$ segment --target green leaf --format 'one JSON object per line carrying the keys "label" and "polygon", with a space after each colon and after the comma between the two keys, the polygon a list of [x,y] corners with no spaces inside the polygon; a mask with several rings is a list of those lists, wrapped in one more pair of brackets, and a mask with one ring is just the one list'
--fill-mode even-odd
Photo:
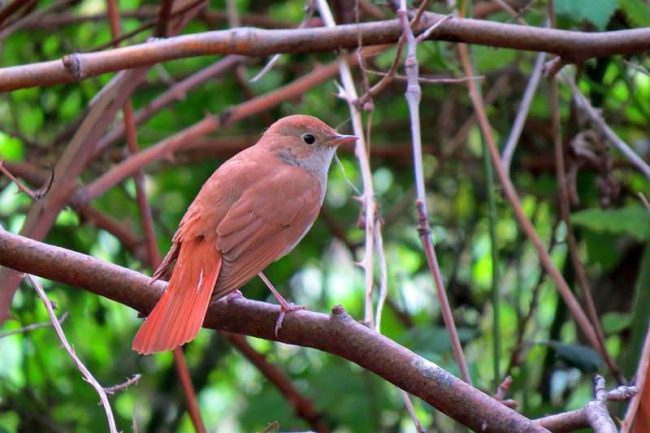
{"label": "green leaf", "polygon": [[608,335],[616,334],[628,328],[630,325],[633,316],[629,313],[615,312],[610,312],[602,315],[602,324],[604,332]]}
{"label": "green leaf", "polygon": [[603,361],[599,354],[590,347],[578,344],[568,344],[555,341],[549,341],[545,344],[555,352],[557,356],[568,364],[586,373],[596,373],[603,364]]}
{"label": "green leaf", "polygon": [[556,11],[558,15],[562,15],[573,20],[578,22],[583,20],[587,20],[600,30],[604,30],[610,18],[618,7],[619,0],[560,0],[556,2]]}
{"label": "green leaf", "polygon": [[596,232],[603,232],[621,235],[627,235],[639,240],[650,240],[650,211],[641,207],[631,207],[615,209],[588,209],[577,212],[572,215],[572,220],[575,225],[584,227]]}
{"label": "green leaf", "polygon": [[633,25],[639,27],[646,27],[650,26],[650,6],[646,4],[643,0],[620,0],[620,6],[623,12]]}
{"label": "green leaf", "polygon": [[22,142],[18,139],[2,133],[0,131],[0,159],[4,160],[13,161],[19,161],[23,159],[24,149]]}

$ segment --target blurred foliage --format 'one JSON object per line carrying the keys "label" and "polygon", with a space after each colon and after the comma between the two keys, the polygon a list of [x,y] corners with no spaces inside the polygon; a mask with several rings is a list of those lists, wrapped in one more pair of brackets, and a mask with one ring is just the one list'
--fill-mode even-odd
{"label": "blurred foliage", "polygon": [[[423,84],[422,116],[425,170],[434,242],[475,385],[489,392],[494,391],[494,339],[502,341],[498,358],[502,377],[510,364],[514,381],[510,393],[527,417],[581,407],[590,397],[592,373],[609,374],[599,358],[583,341],[504,199],[497,191],[487,192],[480,131],[474,123],[462,126],[473,113],[464,84]],[[573,105],[567,88],[559,87],[567,167],[575,173],[570,186],[579,199],[572,207],[576,236],[612,356],[624,364],[628,378],[633,374],[647,328],[650,281],[649,217],[636,193],[650,193],[647,180],[599,137],[600,158],[612,159],[604,172],[577,155],[572,144],[590,127]],[[372,124],[373,181],[382,211],[389,282],[389,303],[381,323],[383,333],[457,375],[457,371],[416,230],[408,114],[402,81],[395,81],[374,101],[375,111],[364,118]],[[119,426],[127,432],[133,422],[140,432],[192,432],[170,353],[140,358],[129,347],[140,320],[130,308],[62,284],[43,281],[60,314],[71,313],[63,326],[78,355],[104,386],[114,385],[139,372],[140,383],[111,397]],[[104,431],[106,423],[96,395],[71,364],[50,327],[0,338],[0,432]],[[359,208],[352,185],[361,189],[360,175],[352,152],[344,151],[332,169],[323,215],[293,253],[270,267],[268,275],[292,300],[322,313],[341,303],[357,319],[363,315],[363,274],[354,263],[363,257],[363,231],[357,227]],[[335,432],[415,431],[395,387],[350,363],[325,353],[250,338],[249,342],[288,376],[296,388],[315,405]],[[201,185],[230,152],[227,145],[235,137],[251,144],[274,119],[293,113],[314,114],[333,125],[348,128],[348,107],[336,97],[334,79],[262,114],[215,132],[214,146],[181,152],[173,159],[146,167],[146,187],[161,253],[166,251],[179,220]],[[260,372],[215,333],[204,331],[185,350],[209,431],[248,432],[263,430],[276,420],[283,432],[310,428]],[[0,94],[0,157],[6,161],[50,168],[58,160],[90,101],[114,74],[108,74],[81,82]],[[566,227],[560,223],[548,101],[548,82],[541,83],[510,171],[526,213],[547,245],[553,243],[552,258],[579,294],[566,248]],[[577,70],[578,85],[599,108],[614,130],[647,160],[649,146],[650,82],[648,57],[632,56],[589,60]],[[221,113],[251,96],[267,93],[309,72],[317,64],[335,61],[334,53],[287,55],[259,82],[242,84],[232,72],[191,91],[138,128],[139,145],[145,148],[202,119],[206,112]],[[487,109],[498,139],[506,140],[534,60],[534,53],[474,46],[471,52],[485,93],[496,94]],[[2,67],[51,60],[73,51],[89,51],[111,39],[108,24],[104,18],[48,27],[36,24],[3,40]],[[136,252],[125,249],[114,235],[89,224],[70,209],[61,213],[46,241],[146,273],[152,272]],[[614,30],[650,25],[650,9],[643,0],[555,1],[561,29]],[[132,99],[136,110],[144,106],[173,83],[215,62],[215,55],[174,61],[152,68]],[[132,180],[96,199],[92,205],[142,236]],[[421,43],[418,53],[422,76],[461,76],[453,44],[442,42]],[[0,224],[18,233],[31,201],[3,176],[0,180]],[[236,0],[241,16],[259,14],[276,21],[300,23],[303,12],[302,0],[280,2]],[[0,334],[48,319],[31,287],[24,286],[15,297],[11,319],[0,327]],[[416,414],[429,431],[457,431],[451,422],[420,401],[415,401]],[[90,182],[124,156],[122,141],[84,172],[82,182]],[[79,0],[57,14],[79,16],[107,12],[104,0]],[[486,194],[497,194],[495,229],[499,261],[493,264]],[[500,304],[497,335],[492,330],[491,272],[499,268]],[[184,31],[197,32],[229,27],[226,21],[195,18]],[[522,15],[532,25],[543,25],[546,2],[534,2]],[[263,285],[255,279],[244,288],[247,297],[272,301]],[[392,61],[394,49],[368,61],[368,70],[386,70]],[[119,5],[123,12],[159,5],[151,0],[124,0]],[[512,352],[531,306],[533,310],[518,354]],[[253,77],[265,64],[260,58],[242,70],[246,77]],[[124,30],[134,30],[143,20],[132,14],[123,19]],[[511,23],[509,15],[497,10],[486,19]],[[210,10],[225,11],[224,0],[210,0]],[[442,2],[430,2],[432,10],[447,12]],[[143,31],[128,43],[143,41],[151,34]],[[38,1],[39,11],[54,2]]]}

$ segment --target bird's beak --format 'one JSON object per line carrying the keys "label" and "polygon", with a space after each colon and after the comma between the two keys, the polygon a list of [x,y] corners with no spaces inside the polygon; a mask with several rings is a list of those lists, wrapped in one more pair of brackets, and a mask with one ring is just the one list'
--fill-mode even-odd
{"label": "bird's beak", "polygon": [[355,142],[359,138],[358,137],[354,135],[336,134],[329,142],[329,144],[337,146],[340,145],[350,144]]}

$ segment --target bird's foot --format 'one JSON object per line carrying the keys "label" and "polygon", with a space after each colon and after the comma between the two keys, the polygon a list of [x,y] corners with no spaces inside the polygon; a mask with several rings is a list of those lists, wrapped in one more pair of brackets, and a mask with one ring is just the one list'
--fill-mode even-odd
{"label": "bird's foot", "polygon": [[243,298],[245,298],[241,291],[239,290],[234,290],[226,295],[225,297],[225,301],[228,303],[236,299]]}
{"label": "bird's foot", "polygon": [[286,314],[292,312],[292,311],[303,310],[306,308],[304,305],[297,305],[290,303],[284,302],[280,302],[280,313],[276,323],[274,331],[276,339],[282,326],[283,321]]}

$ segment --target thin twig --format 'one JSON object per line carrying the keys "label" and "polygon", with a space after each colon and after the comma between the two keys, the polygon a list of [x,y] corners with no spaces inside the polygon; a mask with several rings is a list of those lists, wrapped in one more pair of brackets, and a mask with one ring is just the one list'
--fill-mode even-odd
{"label": "thin twig", "polygon": [[426,433],[426,429],[423,428],[422,425],[416,415],[414,407],[412,403],[410,395],[404,390],[400,390],[400,393],[405,404],[406,409],[415,427],[417,433]]}
{"label": "thin twig", "polygon": [[604,377],[597,375],[594,380],[594,399],[586,405],[587,418],[595,433],[618,433],[618,430],[609,413],[607,405],[608,393],[605,385],[605,381]]}
{"label": "thin twig", "polygon": [[123,390],[134,384],[138,383],[141,377],[141,374],[134,374],[124,382],[113,386],[104,388],[105,392],[110,395],[114,394]]}
{"label": "thin twig", "polygon": [[[365,109],[366,106],[372,106],[371,102],[373,98],[383,91],[393,80],[396,76],[397,70],[399,66],[404,46],[406,40],[403,33],[398,40],[394,58],[388,72],[383,74],[383,78],[381,79],[366,91],[355,103],[360,109]],[[424,0],[420,5],[413,20],[410,24],[412,25],[419,20],[429,1]],[[360,51],[363,48],[359,48]]]}
{"label": "thin twig", "polygon": [[[434,84],[464,84],[468,79],[479,80],[484,80],[486,76],[466,77],[447,77],[443,78],[427,77],[419,76],[417,80],[421,83]],[[389,73],[367,69],[366,71],[370,74],[386,77]],[[404,75],[394,74],[392,78],[397,81],[401,81],[405,82],[408,81],[408,77]],[[363,95],[358,101],[362,101]]]}
{"label": "thin twig", "polygon": [[620,386],[610,391],[606,391],[604,378],[598,374],[594,380],[594,399],[588,402],[583,408],[554,415],[547,416],[534,420],[533,423],[544,427],[553,432],[570,432],[590,426],[595,433],[619,433],[609,414],[607,406],[607,401],[617,401],[626,400],[639,395],[639,388],[636,386]]}
{"label": "thin twig", "polygon": [[[381,234],[381,230],[375,230],[375,225],[382,224],[377,218],[377,208],[372,180],[372,173],[370,167],[368,151],[359,108],[354,103],[358,97],[348,62],[341,57],[338,62],[342,86],[339,90],[339,95],[347,101],[351,115],[354,134],[358,137],[355,147],[355,152],[358,160],[362,177],[363,188],[362,203],[364,207],[365,225],[365,246],[364,257],[361,263],[365,273],[365,308],[364,319],[370,326],[374,327],[373,295],[374,291],[374,267],[375,233]],[[316,0],[320,15],[327,27],[334,28],[336,24],[326,0]]]}
{"label": "thin twig", "polygon": [[578,246],[576,240],[570,215],[570,202],[564,157],[564,150],[561,132],[559,100],[556,77],[551,77],[551,90],[549,95],[554,146],[556,173],[559,194],[560,214],[566,228],[566,239],[570,257],[578,282],[582,289],[582,293],[586,306],[586,311],[592,325],[598,341],[597,351],[602,356],[619,383],[624,383],[625,379],[620,369],[607,351],[605,344],[605,339],[601,325],[599,315],[596,309],[587,275],[579,256]]}
{"label": "thin twig", "polygon": [[4,161],[0,158],[0,171],[14,183],[18,188],[18,189],[26,194],[34,200],[38,200],[40,197],[33,191],[28,187],[18,180],[4,165]]}
{"label": "thin twig", "polygon": [[9,25],[3,28],[0,32],[0,42],[13,33],[41,19],[49,14],[67,6],[75,0],[58,0],[48,6],[26,16],[13,22]]}
{"label": "thin twig", "polygon": [[174,0],[163,0],[159,12],[155,32],[155,36],[160,37],[166,37],[168,34],[168,24],[171,17],[172,9]]}
{"label": "thin twig", "polygon": [[[259,80],[271,70],[280,59],[282,56],[282,54],[275,54],[267,63],[254,77],[249,80],[250,83],[254,83]],[[297,28],[304,28],[308,26],[310,21],[312,18],[315,11],[314,2],[311,0],[307,0],[305,7],[305,15],[303,19]]]}
{"label": "thin twig", "polygon": [[527,25],[527,23],[516,10],[513,9],[506,1],[502,0],[491,0],[496,4],[513,18],[520,24],[523,25]]}
{"label": "thin twig", "polygon": [[650,202],[648,199],[642,192],[638,192],[638,196],[641,201],[648,210],[649,212],[650,210]]}
{"label": "thin twig", "polygon": [[302,418],[308,423],[311,428],[320,433],[323,433],[331,431],[322,413],[317,410],[313,401],[302,395],[291,382],[284,372],[251,346],[243,335],[224,332],[225,338],[269,380],[286,399],[293,408],[296,415]]}
{"label": "thin twig", "polygon": [[54,311],[52,304],[40,283],[30,274],[24,275],[30,282],[45,306],[52,325],[56,333],[64,348],[72,360],[74,364],[81,373],[84,380],[90,384],[96,391],[99,396],[102,405],[106,414],[110,433],[116,433],[118,432],[112,410],[108,398],[107,394],[102,385],[96,380],[92,374],[77,356],[74,349],[70,344],[66,337]]}
{"label": "thin twig", "polygon": [[[156,240],[151,209],[146,196],[143,170],[139,169],[133,175],[136,192],[136,199],[147,248],[147,257],[152,270],[157,269],[161,261]],[[206,429],[201,417],[195,390],[191,382],[189,372],[185,358],[181,348],[175,348],[173,352],[175,365],[187,403],[189,416],[197,433],[205,433]],[[124,126],[127,138],[127,149],[129,154],[136,154],[138,150],[137,132],[131,100],[127,99],[123,105],[124,119]],[[108,0],[108,10],[113,38],[117,39],[121,32],[121,25],[116,0]],[[164,0],[160,13],[157,31],[162,37],[167,34],[168,21],[172,6],[173,0]]]}
{"label": "thin twig", "polygon": [[[51,320],[47,322],[44,322],[31,324],[17,329],[4,332],[0,333],[0,339],[2,339],[13,335],[26,333],[34,330],[46,327],[52,326]],[[60,325],[69,317],[69,312],[64,312],[57,320]]]}
{"label": "thin twig", "polygon": [[416,55],[417,49],[417,41],[409,24],[407,16],[406,0],[401,0],[398,14],[406,40],[407,54],[405,61],[405,71],[408,78],[409,78],[405,95],[409,109],[413,151],[416,194],[416,206],[418,213],[418,230],[423,247],[434,282],[444,322],[451,341],[453,353],[461,374],[461,378],[471,385],[471,379],[449,303],[434,247],[429,224],[429,219],[426,208],[426,195],[422,154],[421,128],[420,123],[419,106],[421,98],[421,90],[418,79],[419,69]]}
{"label": "thin twig", "polygon": [[594,126],[609,139],[612,144],[635,166],[650,180],[650,166],[638,155],[632,150],[630,146],[621,139],[609,126],[604,119],[591,104],[589,100],[584,96],[575,83],[572,77],[565,74],[560,74],[560,78],[571,90],[574,99],[576,103],[587,115],[591,120]]}
{"label": "thin twig", "polygon": [[521,135],[526,120],[528,116],[530,105],[533,99],[540,81],[546,57],[546,53],[540,52],[536,57],[534,66],[523,96],[514,122],[502,154],[502,161],[507,173],[510,174],[510,168],[513,156]]}

